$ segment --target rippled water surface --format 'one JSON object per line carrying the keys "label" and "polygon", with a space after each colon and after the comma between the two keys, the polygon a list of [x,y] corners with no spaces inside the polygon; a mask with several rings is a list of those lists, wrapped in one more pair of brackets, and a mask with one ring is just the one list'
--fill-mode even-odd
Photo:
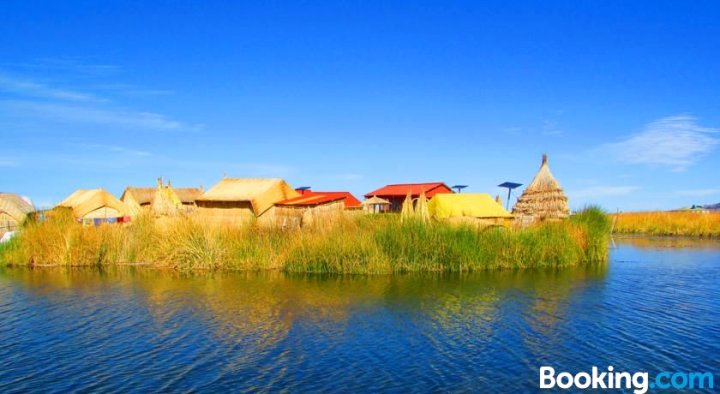
{"label": "rippled water surface", "polygon": [[693,370],[718,372],[720,345],[720,242],[639,239],[620,239],[609,264],[568,270],[489,273],[465,275],[410,275],[366,277],[302,276],[274,273],[185,276],[149,270],[0,270],[0,392],[55,391],[205,391],[209,392],[259,390],[374,392],[379,391],[535,391],[539,365],[553,365],[556,369],[574,371],[609,365],[630,371]]}

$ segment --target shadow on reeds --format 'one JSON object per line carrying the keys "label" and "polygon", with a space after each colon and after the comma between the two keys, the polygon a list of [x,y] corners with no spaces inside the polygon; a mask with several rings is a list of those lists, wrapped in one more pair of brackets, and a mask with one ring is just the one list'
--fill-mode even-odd
{"label": "shadow on reeds", "polygon": [[235,227],[213,225],[193,217],[158,220],[142,216],[129,226],[82,227],[69,217],[57,216],[43,223],[29,223],[1,253],[0,263],[5,265],[52,266],[81,266],[146,265],[183,271],[194,270],[238,270],[249,271],[272,270],[290,272],[355,274],[381,274],[407,272],[465,272],[498,269],[564,267],[607,259],[609,232],[609,221],[606,214],[595,208],[589,208],[566,221],[545,223],[525,229],[490,228],[480,229],[471,226],[440,223],[401,222],[396,215],[373,215],[334,221],[332,225],[291,230],[269,229],[255,226]]}

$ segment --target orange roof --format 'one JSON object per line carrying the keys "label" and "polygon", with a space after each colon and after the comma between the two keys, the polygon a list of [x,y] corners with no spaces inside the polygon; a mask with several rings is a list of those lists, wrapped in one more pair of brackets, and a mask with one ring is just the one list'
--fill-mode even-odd
{"label": "orange roof", "polygon": [[427,197],[431,197],[435,194],[440,193],[454,193],[448,186],[441,182],[433,182],[431,183],[420,183],[398,184],[391,184],[366,194],[365,197],[368,198],[375,196],[383,197],[392,196],[404,197],[409,193],[413,196],[418,196],[424,191]]}
{"label": "orange roof", "polygon": [[313,206],[332,202],[342,200],[344,201],[345,208],[355,208],[361,206],[361,202],[348,192],[317,192],[308,190],[303,192],[301,196],[289,199],[276,203],[276,205],[289,206]]}

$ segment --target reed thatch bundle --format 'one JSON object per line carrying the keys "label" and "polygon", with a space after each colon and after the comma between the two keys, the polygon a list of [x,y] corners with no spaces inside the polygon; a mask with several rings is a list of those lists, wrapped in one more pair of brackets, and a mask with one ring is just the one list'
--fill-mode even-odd
{"label": "reed thatch bundle", "polygon": [[415,209],[415,213],[417,217],[421,222],[426,223],[430,221],[430,216],[428,206],[428,198],[427,200],[424,190],[418,197]]}
{"label": "reed thatch bundle", "polygon": [[401,221],[403,221],[410,220],[414,215],[414,210],[411,193],[409,191],[402,205],[401,214]]}
{"label": "reed thatch bundle", "polygon": [[513,208],[513,214],[521,218],[522,222],[529,222],[547,220],[556,220],[568,218],[570,212],[567,198],[562,189],[559,183],[552,174],[549,168],[547,155],[543,155],[542,164],[534,179],[520,197]]}

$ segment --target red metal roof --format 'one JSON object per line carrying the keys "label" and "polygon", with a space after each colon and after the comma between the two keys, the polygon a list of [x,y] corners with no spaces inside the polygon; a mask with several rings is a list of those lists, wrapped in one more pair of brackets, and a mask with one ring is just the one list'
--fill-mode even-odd
{"label": "red metal roof", "polygon": [[366,194],[365,197],[369,198],[373,196],[384,197],[403,197],[410,193],[413,197],[418,196],[424,191],[426,195],[429,198],[438,193],[454,193],[448,186],[441,182],[433,182],[431,183],[394,184],[385,186],[381,188]]}
{"label": "red metal roof", "polygon": [[291,206],[313,206],[332,202],[340,200],[344,201],[345,208],[354,208],[361,207],[361,202],[350,193],[348,192],[319,192],[306,190],[308,191],[303,191],[301,196],[289,199],[276,203],[276,205]]}

